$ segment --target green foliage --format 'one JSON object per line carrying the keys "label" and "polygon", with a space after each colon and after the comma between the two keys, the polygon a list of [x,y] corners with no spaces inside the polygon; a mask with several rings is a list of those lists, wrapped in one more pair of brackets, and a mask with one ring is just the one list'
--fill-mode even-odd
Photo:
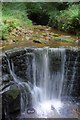
{"label": "green foliage", "polygon": [[55,14],[53,13],[52,12],[50,16],[52,16],[50,18],[49,25],[53,25],[51,26],[56,27],[60,30],[67,31],[65,32],[70,32],[76,34],[80,31],[80,12],[79,14],[80,9],[79,8],[80,4],[72,4],[74,5],[70,5],[67,9],[56,12],[55,10]]}
{"label": "green foliage", "polygon": [[0,3],[0,37],[2,33],[1,29],[2,27],[2,3]]}
{"label": "green foliage", "polygon": [[9,33],[10,31],[11,33],[11,30],[19,26],[23,27],[24,26],[29,26],[33,23],[27,18],[26,6],[25,3],[3,3],[2,8],[2,24],[1,22],[2,36],[4,40]]}
{"label": "green foliage", "polygon": [[80,3],[70,2],[49,2],[51,3],[43,2],[41,3],[39,2],[35,3],[27,3],[26,5],[28,14],[32,13],[31,12],[39,14],[39,18],[42,13],[42,15],[45,14],[49,15],[49,20],[48,25],[52,27],[54,27],[60,30],[62,30],[66,32],[70,32],[76,34],[78,34],[80,30],[79,27],[80,29],[80,12],[79,14],[80,10]]}
{"label": "green foliage", "polygon": [[[6,37],[12,30],[13,29],[19,26],[19,27],[23,27],[32,25],[32,21],[28,19],[28,15],[33,12],[33,13],[37,13],[39,16],[40,18],[41,16],[42,15],[47,14],[49,16],[49,20],[48,25],[52,27],[54,27],[60,30],[62,30],[66,32],[69,32],[74,33],[78,35],[80,30],[80,3],[68,2],[35,2],[37,3],[32,2],[28,3],[30,2],[4,2],[2,6],[0,3],[0,31],[2,30],[2,36],[5,40]],[[1,32],[0,35],[1,37]]]}

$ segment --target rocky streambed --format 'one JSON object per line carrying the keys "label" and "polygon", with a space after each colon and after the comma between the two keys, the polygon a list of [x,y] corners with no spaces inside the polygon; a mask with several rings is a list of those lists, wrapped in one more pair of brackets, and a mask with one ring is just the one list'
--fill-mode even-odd
{"label": "rocky streambed", "polygon": [[28,46],[26,47],[30,46],[41,47],[48,46],[52,47],[67,46],[78,46],[80,45],[78,39],[77,41],[77,36],[75,36],[65,33],[52,29],[51,27],[38,25],[39,26],[33,26],[26,28],[20,28],[20,27],[13,29],[11,33],[6,37],[6,40],[4,40],[1,42],[0,43],[0,49],[7,50],[7,49],[11,49],[15,47],[24,47]]}

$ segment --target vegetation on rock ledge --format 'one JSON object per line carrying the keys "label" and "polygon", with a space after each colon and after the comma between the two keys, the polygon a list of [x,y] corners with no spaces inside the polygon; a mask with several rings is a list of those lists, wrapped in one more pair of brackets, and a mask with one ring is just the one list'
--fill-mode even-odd
{"label": "vegetation on rock ledge", "polygon": [[[2,36],[0,32],[0,35],[4,41],[6,38],[7,40],[7,36],[14,28],[23,27],[21,28],[32,26],[32,22],[34,24],[38,24],[50,26],[59,30],[75,34],[79,36],[80,34],[80,4],[78,1],[77,3],[73,2],[67,3],[69,2],[54,2],[50,3],[44,2],[38,3],[40,2],[32,3],[27,3],[29,2],[23,3],[25,2],[21,3],[9,3],[5,2],[4,4],[3,2],[1,6],[0,4],[0,8],[2,8],[2,22],[0,18],[1,23],[0,27],[0,31],[2,30]],[[1,13],[0,11],[0,15],[1,17]]]}

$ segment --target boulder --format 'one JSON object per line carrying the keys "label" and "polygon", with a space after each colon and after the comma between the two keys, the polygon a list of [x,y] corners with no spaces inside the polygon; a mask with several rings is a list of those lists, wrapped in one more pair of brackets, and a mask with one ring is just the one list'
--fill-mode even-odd
{"label": "boulder", "polygon": [[45,44],[46,42],[46,40],[44,39],[40,39],[36,40],[33,40],[33,42],[41,44]]}
{"label": "boulder", "polygon": [[2,98],[3,111],[5,112],[5,109],[7,114],[10,113],[14,113],[15,111],[19,111],[20,109],[20,91],[17,85],[13,84],[15,85],[11,85],[9,90],[3,93]]}
{"label": "boulder", "polygon": [[41,41],[37,40],[33,40],[33,42],[41,44]]}

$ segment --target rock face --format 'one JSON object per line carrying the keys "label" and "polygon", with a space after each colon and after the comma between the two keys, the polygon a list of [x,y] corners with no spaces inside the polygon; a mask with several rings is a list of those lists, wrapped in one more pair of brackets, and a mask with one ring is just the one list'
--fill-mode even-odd
{"label": "rock face", "polygon": [[[2,57],[2,82],[3,84],[2,91],[3,89],[2,94],[3,92],[2,97],[2,99],[3,103],[2,101],[3,111],[3,118],[5,117],[7,120],[8,115],[11,116],[8,114],[13,114],[15,112],[20,111],[20,110],[25,108],[27,103],[29,106],[30,102],[31,94],[30,94],[26,85],[27,84],[23,85],[18,85],[13,79],[12,75],[10,73],[9,66],[7,58],[8,57],[11,67],[12,67],[12,61],[14,65],[14,66],[15,67],[10,69],[14,69],[13,70],[19,78],[18,79],[23,81],[19,81],[22,82],[26,81],[27,83],[26,68],[27,65],[26,62],[27,57],[26,50],[23,49],[19,50],[17,50],[13,52],[10,52],[6,53],[7,57],[4,55]],[[21,108],[21,96],[23,100],[23,101],[25,104],[24,103],[23,108]],[[27,50],[28,52],[32,52],[32,50],[30,49]],[[30,58],[31,60],[31,55]],[[29,103],[28,101],[29,98]]]}
{"label": "rock face", "polygon": [[6,77],[9,73],[10,75],[9,70],[8,63],[6,59],[6,56],[2,56],[2,73],[6,75]]}
{"label": "rock face", "polygon": [[[14,66],[14,70],[17,76],[20,76],[18,77],[22,79],[22,80],[27,82],[28,79],[32,80],[31,81],[33,80],[32,69],[32,63],[31,65],[33,57],[32,54],[34,50],[34,48],[30,49],[32,48],[24,48],[26,49],[21,49],[17,50],[10,52],[12,51],[7,52],[8,56],[8,58],[9,58],[12,63],[13,61]],[[67,81],[67,87],[73,77],[75,77],[76,81],[72,83],[76,86],[78,85],[79,86],[79,81],[80,77],[79,72],[80,74],[80,61],[79,63],[80,57],[80,50],[78,49],[79,50],[75,50],[68,48],[70,49],[66,49],[66,56],[65,69],[66,73],[65,74],[65,78]],[[3,63],[2,67],[3,79],[4,83],[6,81],[10,81],[12,80],[12,76],[11,78],[8,65],[8,63],[5,56],[3,56],[2,59],[2,65]],[[51,60],[53,59],[53,61],[50,62],[52,66],[50,66],[50,69],[54,71],[58,71],[56,70],[59,69],[60,62],[60,58],[58,57],[53,54],[52,55],[51,57],[49,54],[49,56]],[[72,96],[78,96],[79,92],[79,91],[79,87],[75,87],[74,86],[74,90],[75,92],[72,93],[75,94]],[[76,72],[73,72],[73,70],[76,71]],[[57,67],[52,67],[55,66]],[[28,70],[31,69],[30,71]],[[75,90],[78,90],[78,91],[76,91]],[[27,53],[28,51],[28,55]],[[74,75],[72,74],[74,73]]]}
{"label": "rock face", "polygon": [[[64,85],[66,86],[64,90],[65,91],[67,87],[66,95],[76,97],[74,98],[79,98],[80,100],[80,91],[79,93],[80,89],[80,50],[79,49],[73,50],[75,49],[70,50],[72,49],[67,49],[66,52],[66,56],[65,69],[66,69],[65,74],[65,81]],[[70,94],[71,89],[73,89],[71,93]]]}
{"label": "rock face", "polygon": [[3,93],[2,98],[2,109],[4,117],[7,118],[9,114],[10,115],[12,113],[19,111],[20,111],[20,91],[17,85],[12,85],[11,84],[10,89]]}
{"label": "rock face", "polygon": [[9,82],[11,79],[9,74],[3,74],[2,79],[3,82]]}
{"label": "rock face", "polygon": [[[22,79],[26,79],[26,51],[24,50],[20,50],[22,51],[14,51],[13,53],[9,52],[8,55],[9,60],[10,58],[10,62],[13,62],[14,66],[15,74],[16,72],[17,76],[21,77]],[[4,57],[3,55],[2,61],[3,67],[2,65],[2,70],[3,74],[10,74],[10,73],[7,60],[5,55]]]}

